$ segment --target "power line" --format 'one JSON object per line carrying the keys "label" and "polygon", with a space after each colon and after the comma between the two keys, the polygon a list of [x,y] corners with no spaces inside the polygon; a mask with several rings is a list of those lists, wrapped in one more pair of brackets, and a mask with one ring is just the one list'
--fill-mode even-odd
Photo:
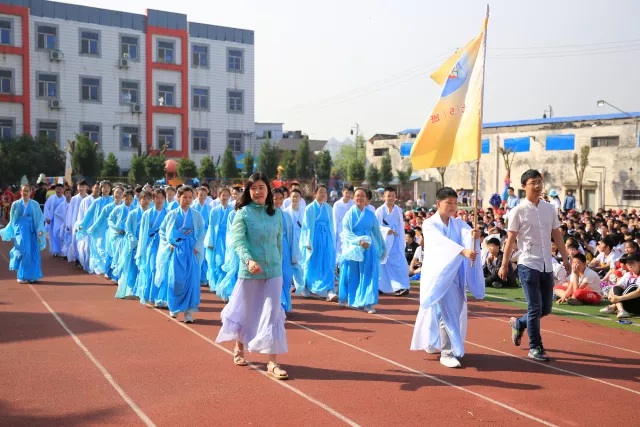
{"label": "power line", "polygon": [[631,52],[640,50],[640,44],[638,45],[630,45],[628,50],[622,48],[615,50],[600,50],[578,51],[552,52],[535,54],[537,53],[525,54],[503,55],[491,55],[487,58],[496,59],[532,59],[555,58],[559,58],[581,56],[589,56],[605,54],[613,54]]}
{"label": "power line", "polygon": [[550,46],[539,46],[517,47],[488,47],[487,50],[523,50],[546,49],[568,48],[579,47],[599,46],[601,45],[616,44],[633,43],[640,42],[640,39],[634,39],[632,40],[616,41],[606,42],[602,42],[583,44],[564,45]]}

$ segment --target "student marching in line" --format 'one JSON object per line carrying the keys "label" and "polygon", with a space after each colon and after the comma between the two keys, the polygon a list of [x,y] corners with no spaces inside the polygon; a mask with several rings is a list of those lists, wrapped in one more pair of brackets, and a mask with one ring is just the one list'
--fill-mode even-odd
{"label": "student marching in line", "polygon": [[217,285],[216,292],[217,296],[225,302],[228,302],[232,294],[238,278],[239,266],[239,258],[237,253],[234,249],[233,240],[231,229],[237,211],[233,208],[231,208],[226,224],[226,238],[224,243],[225,249],[225,254],[224,263],[221,267],[222,273],[221,280]]}
{"label": "student marching in line", "polygon": [[45,227],[48,234],[49,242],[49,251],[54,258],[62,255],[62,243],[60,240],[59,235],[54,234],[54,230],[61,228],[56,222],[55,213],[56,209],[63,203],[65,202],[64,191],[64,186],[61,184],[55,184],[55,194],[47,198],[44,209],[44,218],[46,225]]}
{"label": "student marching in line", "polygon": [[[209,205],[207,204],[208,194],[208,187],[200,186],[197,190],[197,199],[193,201],[191,208],[199,212],[203,219],[204,223],[204,231],[207,232],[210,218],[211,211]],[[200,282],[201,286],[208,284],[208,263],[205,254],[203,253],[204,258],[201,264],[201,271]]]}
{"label": "student marching in line", "polygon": [[208,265],[207,278],[211,292],[217,292],[220,283],[226,274],[222,269],[225,262],[225,258],[227,249],[226,246],[227,226],[229,215],[234,209],[229,205],[230,191],[228,188],[224,187],[218,190],[218,198],[219,202],[215,208],[211,211],[208,223],[208,227],[205,239],[205,257]]}
{"label": "student marching in line", "polygon": [[[125,226],[128,215],[134,209],[133,204],[135,197],[134,191],[129,189],[123,192],[123,202],[114,207],[108,218],[108,222],[109,230],[108,237],[111,249],[110,253],[111,257],[111,271],[110,275],[114,278],[114,281],[119,282],[122,275],[123,259],[127,251],[127,239]],[[116,292],[116,297],[120,298],[124,298],[126,292],[122,291],[120,296]],[[119,287],[119,289],[125,289],[125,286]]]}
{"label": "student marching in line", "polygon": [[179,207],[179,203],[176,197],[176,190],[175,188],[171,186],[167,186],[164,191],[165,191],[166,197],[165,207],[167,211],[168,212],[169,212]]}
{"label": "student marching in line", "polygon": [[301,233],[300,248],[302,255],[302,261],[304,285],[298,292],[305,297],[310,297],[312,293],[325,298],[329,301],[335,302],[339,299],[335,293],[335,232],[333,228],[332,209],[326,202],[328,193],[325,184],[319,184],[314,191],[315,200],[305,210]]}
{"label": "student marching in line", "polygon": [[387,255],[386,262],[382,263],[379,289],[381,292],[388,295],[403,296],[409,293],[410,286],[408,265],[405,256],[404,218],[402,209],[395,205],[396,197],[396,190],[392,187],[386,187],[384,193],[384,199],[385,203],[376,210],[376,216],[381,227],[387,231],[384,233],[387,250]]}
{"label": "student marching in line", "polygon": [[54,212],[55,225],[54,225],[52,233],[58,240],[61,248],[59,256],[67,260],[66,254],[71,240],[65,241],[65,220],[68,208],[72,198],[73,192],[71,188],[64,188],[64,201],[58,205]]}
{"label": "student marching in line", "polygon": [[333,222],[336,238],[335,242],[336,264],[339,265],[341,261],[342,242],[341,238],[342,228],[342,223],[344,218],[347,213],[355,204],[353,199],[354,195],[354,190],[353,186],[343,186],[342,193],[343,197],[335,202],[332,209],[333,218]]}
{"label": "student marching in line", "polygon": [[84,237],[80,238],[78,234],[79,229],[78,228],[83,222],[87,213],[93,202],[100,198],[101,192],[100,187],[100,183],[96,183],[92,188],[92,194],[84,198],[80,203],[76,220],[73,226],[73,238],[77,243],[78,261],[84,270],[91,274],[95,273],[90,266],[90,249],[91,245],[89,236],[85,233]]}
{"label": "student marching in line", "polygon": [[72,197],[65,216],[63,232],[63,239],[64,245],[67,249],[63,255],[66,257],[68,262],[79,264],[78,257],[78,243],[76,239],[76,235],[75,224],[78,218],[78,215],[81,203],[87,196],[88,184],[86,180],[81,180],[77,185],[78,194]]}
{"label": "student marching in line", "polygon": [[[110,195],[112,187],[110,181],[102,181],[100,184],[100,190],[101,196],[92,202],[84,217],[77,224],[77,240],[83,240],[89,236],[89,254],[90,258],[88,271],[94,274],[105,275],[108,279],[109,263],[107,249],[107,216],[101,216],[106,207],[113,202],[113,197]],[[97,227],[93,228],[94,224]]]}
{"label": "student marching in line", "polygon": [[360,307],[371,314],[375,313],[374,305],[378,304],[378,289],[380,262],[385,252],[385,245],[376,216],[365,207],[368,200],[366,189],[358,188],[355,192],[355,206],[348,210],[345,215],[340,234],[342,235],[342,252],[340,260],[339,291],[339,304],[344,307],[346,303],[352,307]]}
{"label": "student marching in line", "polygon": [[46,247],[46,239],[43,213],[38,202],[30,199],[32,188],[28,185],[22,185],[21,190],[22,198],[12,203],[10,213],[10,220],[6,227],[0,230],[0,238],[5,241],[14,241],[14,247],[10,250],[9,270],[17,272],[17,283],[33,283],[39,281],[42,277],[40,252]]}
{"label": "student marching in line", "polygon": [[280,303],[282,288],[282,212],[274,207],[268,179],[264,173],[256,173],[248,178],[243,196],[236,204],[236,215],[231,229],[233,246],[240,259],[238,279],[229,303],[221,312],[222,324],[216,342],[235,341],[234,364],[245,367],[244,350],[263,353],[268,355],[267,373],[271,376],[280,380],[288,378],[287,372],[277,364],[277,355],[288,352],[285,327],[285,314]]}
{"label": "student marching in line", "polygon": [[[283,234],[282,237],[282,283],[281,304],[288,318],[292,311],[291,292],[291,288],[293,283],[294,267],[300,260],[300,256],[299,249],[294,246],[294,237],[292,220],[289,214],[281,211],[282,215]],[[280,209],[284,201],[284,193],[283,189],[279,188],[272,191],[273,195],[274,205],[275,209]]]}
{"label": "student marching in line", "polygon": [[290,205],[283,210],[285,214],[289,215],[291,219],[293,231],[293,239],[292,244],[298,254],[298,261],[293,267],[293,284],[296,290],[303,288],[303,270],[301,264],[300,240],[303,220],[304,216],[304,209],[300,207],[300,203],[302,196],[298,189],[292,189],[289,199],[291,200]]}
{"label": "student marching in line", "polygon": [[114,209],[122,204],[125,188],[120,185],[116,185],[114,188],[113,202],[104,207],[98,219],[94,224],[89,231],[93,235],[101,232],[97,229],[103,226],[107,228],[105,239],[106,240],[105,249],[107,257],[105,263],[106,272],[104,273],[104,277],[114,283],[117,283],[118,276],[113,273],[113,260],[116,255],[116,248],[114,245],[117,241],[116,237],[117,231],[109,225],[109,220],[110,216]]}

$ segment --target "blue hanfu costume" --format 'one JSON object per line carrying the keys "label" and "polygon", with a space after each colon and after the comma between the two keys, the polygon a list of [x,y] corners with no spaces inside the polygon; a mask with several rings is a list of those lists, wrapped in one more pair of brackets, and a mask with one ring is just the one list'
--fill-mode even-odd
{"label": "blue hanfu costume", "polygon": [[[200,201],[196,200],[192,203],[191,208],[199,212],[204,222],[204,229],[205,235],[207,231],[209,223],[211,210],[207,203],[201,206],[199,202]],[[208,282],[208,264],[206,256],[205,256],[201,265],[201,276],[200,280],[201,284]]]}
{"label": "blue hanfu costume", "polygon": [[80,193],[72,197],[66,212],[64,223],[63,237],[64,245],[67,250],[63,255],[67,257],[68,262],[74,262],[78,260],[78,253],[75,226],[78,216],[81,203],[84,199]]}
{"label": "blue hanfu costume", "polygon": [[398,291],[410,289],[409,273],[409,269],[405,254],[405,249],[406,245],[404,227],[404,218],[402,209],[394,205],[391,213],[385,204],[379,207],[374,213],[378,219],[380,227],[393,230],[392,234],[384,234],[387,248],[387,256],[381,267],[379,290],[385,293],[390,294]]}
{"label": "blue hanfu costume", "polygon": [[60,203],[54,212],[54,217],[55,221],[51,224],[55,225],[52,229],[52,233],[57,239],[60,244],[60,251],[59,255],[65,257],[70,243],[70,238],[67,242],[65,239],[65,221],[67,210],[69,206],[69,202],[67,202],[65,197],[64,202]]}
{"label": "blue hanfu costume", "polygon": [[10,220],[6,227],[0,231],[0,238],[5,241],[14,240],[14,246],[10,252],[9,269],[17,272],[17,280],[33,282],[40,280],[42,276],[40,252],[46,247],[46,233],[43,214],[39,204],[35,200],[30,200],[26,203],[21,199],[12,203],[10,214]]}
{"label": "blue hanfu costume", "polygon": [[196,312],[200,301],[200,281],[201,265],[204,260],[204,241],[205,231],[203,218],[195,209],[189,208],[186,212],[180,208],[168,213],[160,230],[161,241],[156,262],[156,274],[154,279],[156,286],[161,286],[163,281],[167,280],[168,292],[168,305],[170,312],[174,313],[190,311]]}
{"label": "blue hanfu costume", "polygon": [[138,275],[136,285],[136,296],[140,297],[140,302],[143,304],[150,302],[162,307],[167,304],[167,283],[166,278],[160,282],[160,287],[154,284],[157,257],[160,241],[160,235],[159,231],[167,213],[165,207],[159,211],[153,206],[142,214],[139,232],[138,247],[135,256],[136,263],[138,270]]}
{"label": "blue hanfu costume", "polygon": [[[348,211],[343,219],[343,228],[341,233],[342,251],[340,262],[339,291],[339,301],[354,307],[361,307],[372,306],[378,303],[378,291],[380,262],[386,251],[384,240],[376,216],[368,209],[359,210],[356,205]],[[371,246],[365,250],[359,243],[366,242]]]}
{"label": "blue hanfu costume", "polygon": [[291,288],[293,283],[294,267],[299,263],[301,256],[299,249],[295,244],[293,226],[291,216],[282,210],[283,235],[282,233],[282,289],[281,304],[286,313],[292,313]]}
{"label": "blue hanfu costume", "polygon": [[472,266],[472,262],[460,253],[466,248],[474,248],[479,254],[480,250],[479,241],[474,242],[471,228],[462,219],[450,217],[448,227],[442,220],[440,214],[437,213],[423,223],[424,249],[424,259],[429,261],[423,264],[420,285],[420,306],[414,328],[411,350],[442,349],[441,328],[445,330],[450,340],[452,353],[456,357],[464,356],[464,344],[467,327],[467,313],[466,290],[479,299],[485,298],[485,286],[481,261]]}
{"label": "blue hanfu costume", "polygon": [[171,201],[173,202],[167,202],[169,201],[165,200],[165,208],[167,212],[169,212],[178,208],[179,208],[179,202],[176,200]]}
{"label": "blue hanfu costume", "polygon": [[342,228],[343,221],[347,213],[355,204],[354,200],[349,200],[349,202],[345,203],[342,198],[335,202],[332,208],[334,228],[336,233],[335,247],[336,257],[336,265],[340,264],[341,260],[342,244]]}
{"label": "blue hanfu costume", "polygon": [[51,254],[55,256],[62,255],[62,243],[58,235],[55,234],[55,230],[59,231],[59,224],[56,230],[56,222],[60,222],[55,217],[55,212],[62,202],[67,202],[64,196],[58,197],[55,193],[46,200],[44,211],[44,221],[50,221],[50,223],[46,224],[46,230],[49,236],[49,250]]}
{"label": "blue hanfu costume", "polygon": [[304,285],[308,291],[320,296],[325,297],[331,292],[335,291],[335,235],[335,231],[333,227],[332,208],[328,203],[319,204],[315,199],[305,210],[300,239],[300,249],[302,256],[303,277]]}
{"label": "blue hanfu costume", "polygon": [[230,230],[237,212],[232,206],[231,211],[228,215],[227,223],[226,227],[227,231],[225,241],[225,246],[226,246],[224,263],[221,267],[223,274],[221,279],[217,286],[216,292],[218,297],[222,299],[224,302],[228,302],[232,294],[238,278],[239,262],[239,258],[237,253],[234,249],[232,235]]}
{"label": "blue hanfu costume", "polygon": [[90,237],[90,271],[96,274],[105,275],[109,272],[110,265],[110,261],[107,249],[108,216],[111,212],[106,207],[115,207],[112,196],[105,197],[101,196],[92,203],[83,219],[78,226],[77,238],[81,240],[88,236]]}
{"label": "blue hanfu costume", "polygon": [[137,296],[137,291],[136,287],[138,272],[135,258],[138,247],[140,224],[144,210],[138,205],[137,209],[131,206],[131,210],[127,216],[124,229],[125,233],[125,237],[118,261],[115,267],[115,273],[119,275],[118,286],[115,297],[122,298],[133,296]]}
{"label": "blue hanfu costume", "polygon": [[86,215],[94,201],[98,199],[91,195],[83,199],[79,206],[77,218],[73,227],[73,238],[77,243],[78,260],[84,269],[90,274],[94,273],[90,266],[90,236],[85,233],[83,238],[78,237],[78,226],[82,224]]}
{"label": "blue hanfu costume", "polygon": [[125,225],[127,217],[133,208],[132,205],[127,206],[122,202],[114,207],[109,216],[108,221],[109,230],[107,236],[107,249],[111,259],[110,277],[117,281],[121,274],[120,264],[121,258],[126,249],[125,246],[127,242]]}
{"label": "blue hanfu costume", "polygon": [[226,208],[219,203],[211,212],[204,244],[205,248],[205,257],[207,264],[207,278],[211,292],[217,292],[219,284],[226,274],[222,269],[225,262],[227,226],[229,215],[234,209],[228,204]]}
{"label": "blue hanfu costume", "polygon": [[293,282],[296,290],[301,289],[304,285],[302,263],[301,265],[302,254],[300,250],[300,241],[302,226],[304,215],[304,208],[299,207],[298,211],[294,211],[291,205],[283,210],[283,213],[289,216],[291,220],[293,233],[292,246],[295,250],[297,254],[296,263],[292,266],[293,270]]}

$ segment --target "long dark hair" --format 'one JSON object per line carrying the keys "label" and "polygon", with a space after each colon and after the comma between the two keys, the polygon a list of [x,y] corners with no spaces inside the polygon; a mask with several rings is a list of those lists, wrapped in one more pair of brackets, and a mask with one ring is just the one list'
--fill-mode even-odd
{"label": "long dark hair", "polygon": [[255,173],[250,176],[246,183],[240,200],[235,204],[235,210],[240,210],[245,206],[249,205],[252,201],[250,193],[250,189],[255,182],[259,181],[263,181],[267,188],[267,194],[265,203],[266,207],[267,214],[271,216],[275,215],[275,209],[273,203],[273,197],[270,186],[269,178],[264,173],[260,172],[259,173]]}

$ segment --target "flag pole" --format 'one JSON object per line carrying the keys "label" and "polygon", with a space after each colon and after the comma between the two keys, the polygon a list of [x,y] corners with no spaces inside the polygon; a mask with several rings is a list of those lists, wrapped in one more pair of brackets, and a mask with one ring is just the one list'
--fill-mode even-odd
{"label": "flag pole", "polygon": [[[478,132],[478,146],[481,146],[481,137],[483,118],[484,96],[484,81],[485,75],[486,53],[488,26],[488,21],[484,33],[484,44],[483,65],[482,63],[483,71],[482,94],[480,112],[480,128]],[[474,231],[478,231],[478,200],[479,178],[479,172],[481,152],[476,161],[474,195],[474,202],[473,217]],[[488,20],[490,9],[487,3],[486,19]],[[475,249],[475,244],[476,240],[474,238],[474,251]],[[472,264],[472,267],[475,263],[475,260]]]}

